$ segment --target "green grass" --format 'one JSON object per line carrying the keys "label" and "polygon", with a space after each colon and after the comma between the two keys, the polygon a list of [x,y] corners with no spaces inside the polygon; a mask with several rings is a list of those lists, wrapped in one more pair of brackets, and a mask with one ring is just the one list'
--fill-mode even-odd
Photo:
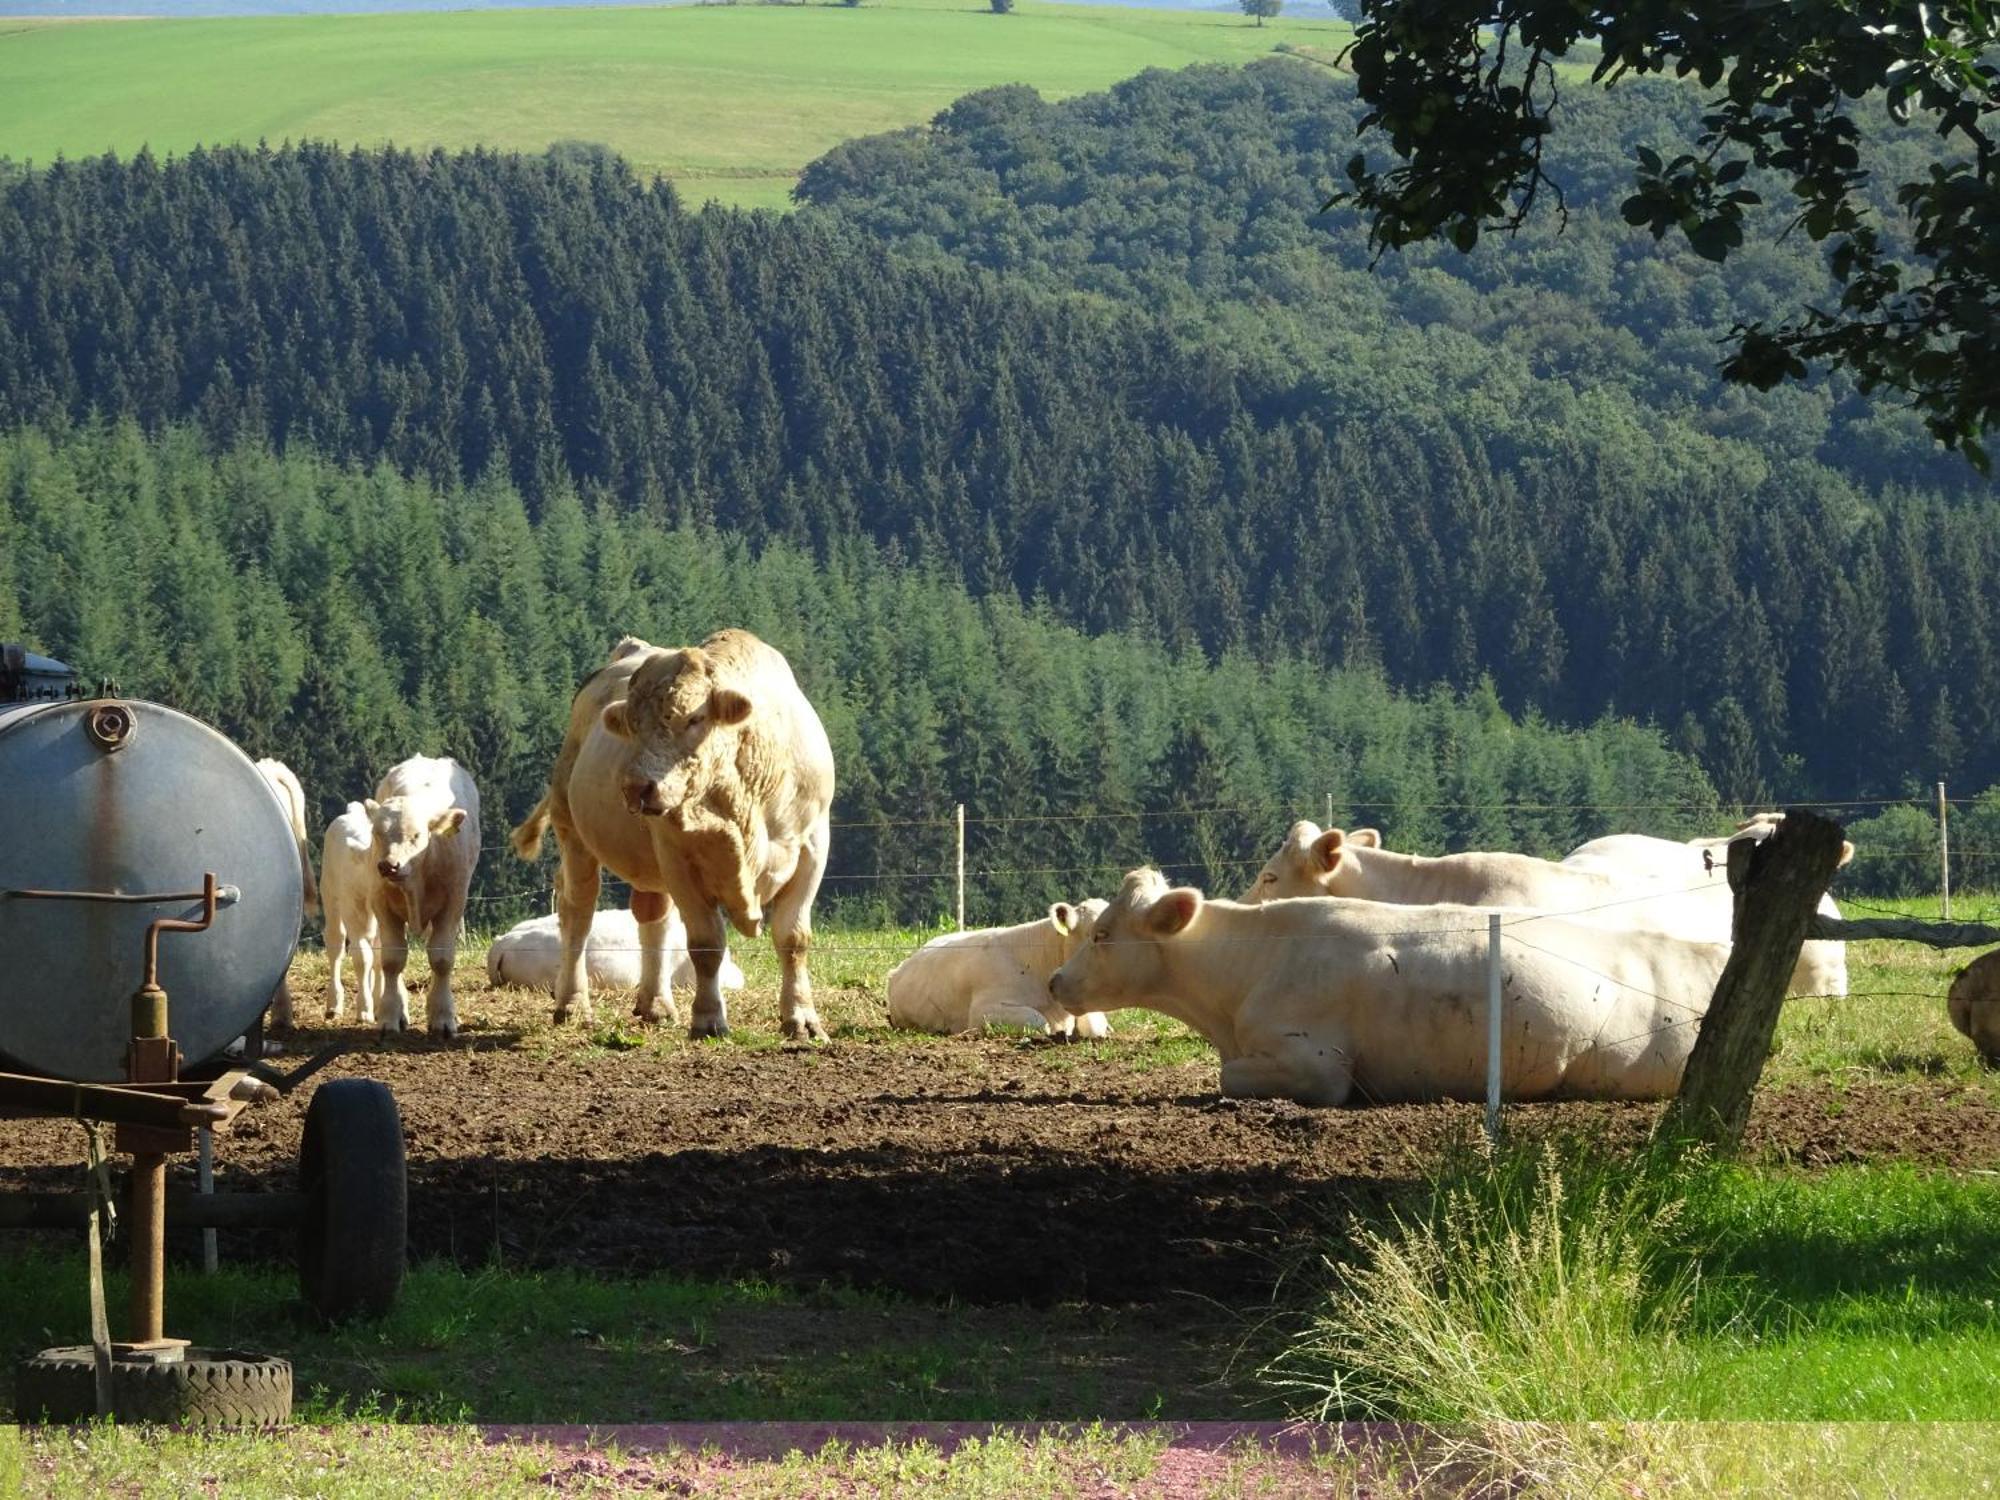
{"label": "green grass", "polygon": [[1002,83],[1028,82],[1052,98],[1098,89],[1150,67],[1253,60],[1286,43],[1336,50],[1347,34],[1337,22],[1279,20],[1261,29],[1237,14],[1053,5],[1024,0],[1013,15],[997,16],[973,0],[874,0],[861,6],[685,6],[655,9],[509,11],[56,24],[0,21],[0,156],[39,161],[107,152],[181,153],[196,145],[315,138],[355,145],[541,150],[559,139],[604,143],[644,172],[674,179],[689,200],[782,208],[799,169],[843,139],[925,121],[964,92]]}
{"label": "green grass", "polygon": [[[1954,973],[1975,955],[1975,950],[1936,950],[1909,942],[1867,942],[1848,945],[1850,996],[1831,999],[1797,999],[1786,1002],[1763,1082],[1767,1085],[1934,1080],[1960,1084],[2000,1100],[2000,1076],[1982,1067],[1968,1040],[1950,1025],[1944,999]],[[1857,918],[1893,913],[1935,919],[1940,905],[1934,897],[1849,903],[1844,914]],[[1988,894],[1970,894],[1954,899],[1954,919],[1994,921],[2000,901]]]}
{"label": "green grass", "polygon": [[[1197,1309],[1059,1307],[1035,1311],[922,1304],[858,1292],[693,1281],[662,1275],[614,1279],[573,1272],[415,1266],[394,1311],[381,1320],[328,1331],[301,1313],[295,1274],[278,1267],[227,1265],[213,1277],[170,1271],[174,1329],[199,1345],[281,1352],[294,1363],[299,1421],[324,1422],[388,1419],[407,1422],[960,1421],[1186,1418],[1241,1414],[1247,1398],[1209,1366],[1219,1324]],[[15,1252],[0,1261],[0,1322],[6,1359],[88,1336],[82,1257]],[[108,1277],[107,1304],[123,1306],[123,1271]]]}
{"label": "green grass", "polygon": [[1324,1288],[1269,1376],[1293,1407],[1310,1413],[1486,1424],[1526,1421],[1979,1421],[2000,1409],[2000,1188],[1988,1175],[1961,1177],[1899,1165],[1803,1171],[1610,1155],[1588,1140],[1560,1137],[1519,1142],[1492,1156],[1468,1146],[1384,1223],[1353,1228],[1335,1241]]}
{"label": "green grass", "polygon": [[[1080,1493],[1127,1493],[1153,1471],[1166,1444],[1165,1434],[1084,1428],[1065,1433],[976,1435],[946,1451],[924,1440],[857,1444],[829,1442],[816,1450],[745,1459],[719,1449],[679,1446],[628,1451],[614,1437],[585,1450],[521,1435],[499,1443],[468,1429],[372,1427],[294,1428],[272,1437],[99,1431],[78,1435],[0,1432],[0,1480],[14,1467],[21,1483],[6,1490],[56,1500],[223,1494],[234,1500],[291,1500],[295,1497],[423,1497],[669,1494],[792,1497],[796,1500],[831,1494],[946,1496],[961,1500],[1055,1500]],[[1242,1475],[1263,1467],[1254,1452],[1244,1452],[1228,1469]],[[1209,1493],[1257,1493],[1256,1489],[1232,1485]]]}

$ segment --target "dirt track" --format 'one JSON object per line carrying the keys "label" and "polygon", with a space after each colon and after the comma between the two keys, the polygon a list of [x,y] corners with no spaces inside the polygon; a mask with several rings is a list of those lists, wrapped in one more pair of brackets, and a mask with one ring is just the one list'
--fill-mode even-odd
{"label": "dirt track", "polygon": [[[1277,1268],[1310,1247],[1312,1228],[1421,1174],[1446,1142],[1477,1126],[1473,1106],[1417,1106],[1335,1111],[1219,1100],[1212,1055],[1185,1062],[1141,1039],[1063,1048],[1012,1039],[891,1040],[863,1032],[811,1051],[653,1040],[623,1052],[548,1030],[540,1001],[479,994],[465,1009],[478,1028],[450,1046],[415,1038],[369,1044],[323,1073],[377,1076],[394,1089],[404,1112],[410,1154],[413,1253],[482,1265],[497,1251],[507,1262],[863,1284],[970,1301],[1148,1301],[1177,1290],[1235,1302],[1264,1295]],[[1752,1117],[1752,1152],[1811,1165],[1892,1158],[1966,1167],[2000,1167],[2000,1107],[1949,1079],[1768,1091]],[[218,1150],[220,1184],[245,1189],[290,1187],[308,1086],[291,1098],[250,1110]],[[83,1147],[76,1127],[63,1121],[0,1126],[0,1186],[72,1187]],[[1591,1125],[1635,1140],[1652,1119],[1648,1106],[1566,1105],[1520,1108],[1517,1119]],[[306,1052],[335,1034],[308,1031],[295,1044]],[[754,1010],[740,1021],[743,1035],[769,1026]]]}

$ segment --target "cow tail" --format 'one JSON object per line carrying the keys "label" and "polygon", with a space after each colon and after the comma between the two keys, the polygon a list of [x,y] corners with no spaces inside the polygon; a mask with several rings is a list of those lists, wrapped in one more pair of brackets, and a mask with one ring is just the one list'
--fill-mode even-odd
{"label": "cow tail", "polygon": [[531,861],[537,858],[550,821],[550,808],[549,797],[547,793],[524,821],[512,830],[510,837],[514,850],[520,859]]}

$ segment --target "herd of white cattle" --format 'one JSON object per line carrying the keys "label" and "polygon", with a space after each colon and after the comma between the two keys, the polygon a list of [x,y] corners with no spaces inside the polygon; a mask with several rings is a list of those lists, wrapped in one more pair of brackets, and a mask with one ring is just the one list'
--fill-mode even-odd
{"label": "herd of white cattle", "polygon": [[[1327,1105],[1484,1096],[1487,1059],[1488,925],[1497,910],[1503,933],[1503,1081],[1507,1098],[1659,1098],[1674,1092],[1728,952],[1733,902],[1724,871],[1729,839],[1769,837],[1782,815],[1759,815],[1725,838],[1676,841],[1629,833],[1593,840],[1557,862],[1504,851],[1425,857],[1386,849],[1377,831],[1296,824],[1238,900],[1212,899],[1146,868],[1130,872],[1113,898],[1058,904],[1037,921],[937,937],[888,973],[885,999],[892,1026],[946,1034],[1002,1025],[1083,1038],[1108,1035],[1107,1011],[1141,1006],[1182,1020],[1218,1050],[1224,1095]],[[781,967],[780,1018],[788,1038],[824,1039],[810,984],[811,908],[827,864],[834,767],[825,732],[782,655],[746,631],[722,630],[699,645],[665,650],[628,637],[578,690],[546,794],[510,837],[517,855],[532,860],[552,828],[562,857],[554,912],[501,935],[487,953],[489,981],[553,990],[556,1019],[591,1016],[591,987],[631,990],[638,1018],[678,1021],[673,988],[693,988],[692,1035],[726,1034],[724,991],[744,982],[727,953],[726,926],[754,938],[768,925]],[[423,941],[431,963],[426,1022],[435,1035],[458,1031],[451,978],[481,837],[478,788],[457,761],[419,756],[401,762],[325,828],[315,882],[300,784],[279,761],[257,763],[292,819],[308,901],[322,908],[330,967],[326,1017],[345,1016],[344,957],[354,954],[359,1019],[395,1031],[411,1021],[404,972],[410,940]],[[1845,995],[1844,946],[1807,943],[1791,985],[1796,994]],[[597,910],[604,870],[632,887],[629,911]],[[291,1025],[293,997],[281,988],[271,1019]]]}

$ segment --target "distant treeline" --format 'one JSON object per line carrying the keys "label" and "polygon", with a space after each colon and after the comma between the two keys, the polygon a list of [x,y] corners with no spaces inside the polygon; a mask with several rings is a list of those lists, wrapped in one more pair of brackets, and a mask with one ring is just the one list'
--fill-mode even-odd
{"label": "distant treeline", "polygon": [[1330,793],[1337,821],[1381,825],[1404,847],[1515,847],[1553,854],[1614,827],[1706,832],[1725,826],[1705,776],[1651,730],[1609,720],[1578,732],[1510,721],[1489,688],[1401,697],[1369,669],[1329,671],[1293,657],[1208,659],[1123,633],[1093,639],[1003,595],[977,599],[939,568],[892,561],[853,537],[817,557],[779,541],[758,550],[694,524],[665,527],[558,488],[535,519],[504,480],[455,490],[246,443],[218,455],[185,428],[150,441],[129,424],[0,441],[0,640],[23,638],[83,669],[216,723],[254,755],[277,755],[301,774],[318,827],[410,753],[453,753],[476,773],[487,819],[477,895],[520,897],[475,907],[480,924],[544,909],[553,861],[533,870],[514,859],[502,836],[543,791],[575,687],[625,632],[685,643],[726,622],[749,626],[786,652],[829,730],[839,770],[828,903],[849,916],[928,921],[952,909],[953,803],[968,803],[969,919],[1019,921],[1054,900],[1112,891],[1122,870],[1150,859],[1216,891],[1236,893],[1294,818],[1320,815]]}
{"label": "distant treeline", "polygon": [[1833,384],[1753,398],[1715,385],[1716,338],[1735,317],[1791,306],[1825,283],[1799,246],[1754,244],[1723,275],[1617,220],[1624,144],[1683,126],[1687,90],[1620,89],[1554,164],[1570,202],[1569,230],[1479,252],[1406,257],[1371,274],[1354,225],[1319,210],[1351,118],[1348,96],[1324,70],[1281,59],[1244,70],[1198,68],[1053,106],[1011,89],[961,100],[932,130],[844,146],[807,174],[812,210],[792,219],[681,211],[671,191],[586,148],[533,158],[288,148],[59,164],[0,185],[0,422],[45,428],[129,416],[153,434],[189,422],[216,445],[298,447],[485,495],[515,489],[533,519],[572,493],[649,526],[726,534],[753,553],[779,541],[833,567],[863,549],[1087,631],[1155,641],[1167,654],[1353,667],[1413,692],[1490,683],[1509,712],[1583,725],[1613,714],[1657,723],[1730,800],[1892,792],[1937,775],[1977,786],[2000,778],[2000,540],[1989,493],[1900,414]]}

